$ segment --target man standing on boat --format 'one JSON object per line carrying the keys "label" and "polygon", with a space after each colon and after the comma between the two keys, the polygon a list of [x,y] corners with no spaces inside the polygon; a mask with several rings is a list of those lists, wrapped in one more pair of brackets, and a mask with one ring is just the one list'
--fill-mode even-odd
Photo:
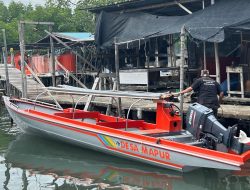
{"label": "man standing on boat", "polygon": [[[223,91],[221,89],[220,84],[211,78],[209,76],[209,71],[207,70],[202,70],[201,73],[201,77],[196,80],[191,86],[180,92],[178,93],[180,94],[184,94],[193,90],[195,93],[196,91],[198,95],[198,99],[197,102],[213,110],[215,116],[217,116],[218,110],[218,109],[220,106],[220,104],[224,95]],[[163,97],[164,99],[164,94]],[[219,95],[219,100],[218,98]]]}

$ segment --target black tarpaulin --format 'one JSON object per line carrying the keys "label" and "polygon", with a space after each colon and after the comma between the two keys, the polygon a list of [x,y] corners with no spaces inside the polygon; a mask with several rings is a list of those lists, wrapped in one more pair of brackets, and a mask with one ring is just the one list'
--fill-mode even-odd
{"label": "black tarpaulin", "polygon": [[95,37],[97,46],[103,48],[112,46],[114,41],[114,37],[117,37],[118,42],[126,42],[128,43],[132,41],[145,39],[158,36],[162,36],[170,34],[179,33],[183,24],[186,30],[193,38],[204,41],[213,42],[222,42],[225,38],[225,29],[239,29],[250,30],[250,0],[222,0],[217,2],[213,5],[192,14],[193,15],[179,16],[159,16],[143,13],[125,13],[121,14],[117,13],[109,13],[103,12],[99,15],[96,27],[96,32]]}
{"label": "black tarpaulin", "polygon": [[249,29],[250,24],[250,0],[222,0],[214,3],[215,4],[193,14],[191,19],[186,23],[185,22],[185,27],[188,32],[193,38],[198,39],[203,41],[214,42],[220,42],[224,41],[225,37],[225,30],[232,28],[245,29]]}
{"label": "black tarpaulin", "polygon": [[98,47],[104,47],[102,48],[113,46],[114,38],[117,37],[118,42],[130,42],[136,40],[141,40],[159,36],[167,35],[168,34],[179,33],[181,28],[186,21],[190,17],[174,16],[172,17],[158,16],[145,13],[127,13],[123,14],[115,13],[110,13],[102,12],[98,18],[97,23],[95,35],[96,42]]}

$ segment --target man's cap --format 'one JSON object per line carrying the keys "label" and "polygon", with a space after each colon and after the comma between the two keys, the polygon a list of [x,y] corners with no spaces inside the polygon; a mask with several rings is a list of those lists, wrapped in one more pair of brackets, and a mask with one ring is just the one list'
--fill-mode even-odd
{"label": "man's cap", "polygon": [[207,70],[201,70],[201,75],[202,77],[209,76],[209,71]]}

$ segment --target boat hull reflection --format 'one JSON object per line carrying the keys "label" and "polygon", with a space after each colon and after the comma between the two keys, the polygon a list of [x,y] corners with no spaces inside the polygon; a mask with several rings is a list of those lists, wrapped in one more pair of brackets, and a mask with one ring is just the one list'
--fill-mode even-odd
{"label": "boat hull reflection", "polygon": [[119,159],[119,158],[86,149],[79,148],[65,143],[61,143],[45,138],[23,134],[18,136],[16,140],[11,143],[6,154],[6,162],[12,164],[12,167],[17,167],[47,175],[52,175],[64,177],[66,178],[70,176],[79,179],[90,179],[96,183],[107,183],[113,186],[115,186],[123,184],[142,188],[153,189],[218,189],[221,187],[225,187],[226,180],[232,177],[231,173],[208,169],[198,170],[187,173],[181,173],[170,170],[164,170],[159,168],[153,167],[127,160]]}

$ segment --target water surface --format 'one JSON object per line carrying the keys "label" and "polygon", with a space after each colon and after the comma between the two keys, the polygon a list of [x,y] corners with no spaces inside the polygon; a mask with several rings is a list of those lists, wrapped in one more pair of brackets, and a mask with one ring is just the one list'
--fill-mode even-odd
{"label": "water surface", "polygon": [[106,189],[120,189],[125,190],[150,189],[154,190],[158,189],[175,190],[219,190],[223,189],[228,190],[239,190],[250,189],[250,170],[242,172],[232,172],[217,170],[205,169],[201,169],[188,173],[183,173],[161,169],[136,162],[123,159],[90,150],[81,148],[60,142],[32,135],[22,134],[16,125],[11,126],[9,115],[4,107],[0,105],[0,189],[13,190],[24,190],[28,189],[33,190],[39,189],[46,190],[78,190],[87,189],[91,190]]}

